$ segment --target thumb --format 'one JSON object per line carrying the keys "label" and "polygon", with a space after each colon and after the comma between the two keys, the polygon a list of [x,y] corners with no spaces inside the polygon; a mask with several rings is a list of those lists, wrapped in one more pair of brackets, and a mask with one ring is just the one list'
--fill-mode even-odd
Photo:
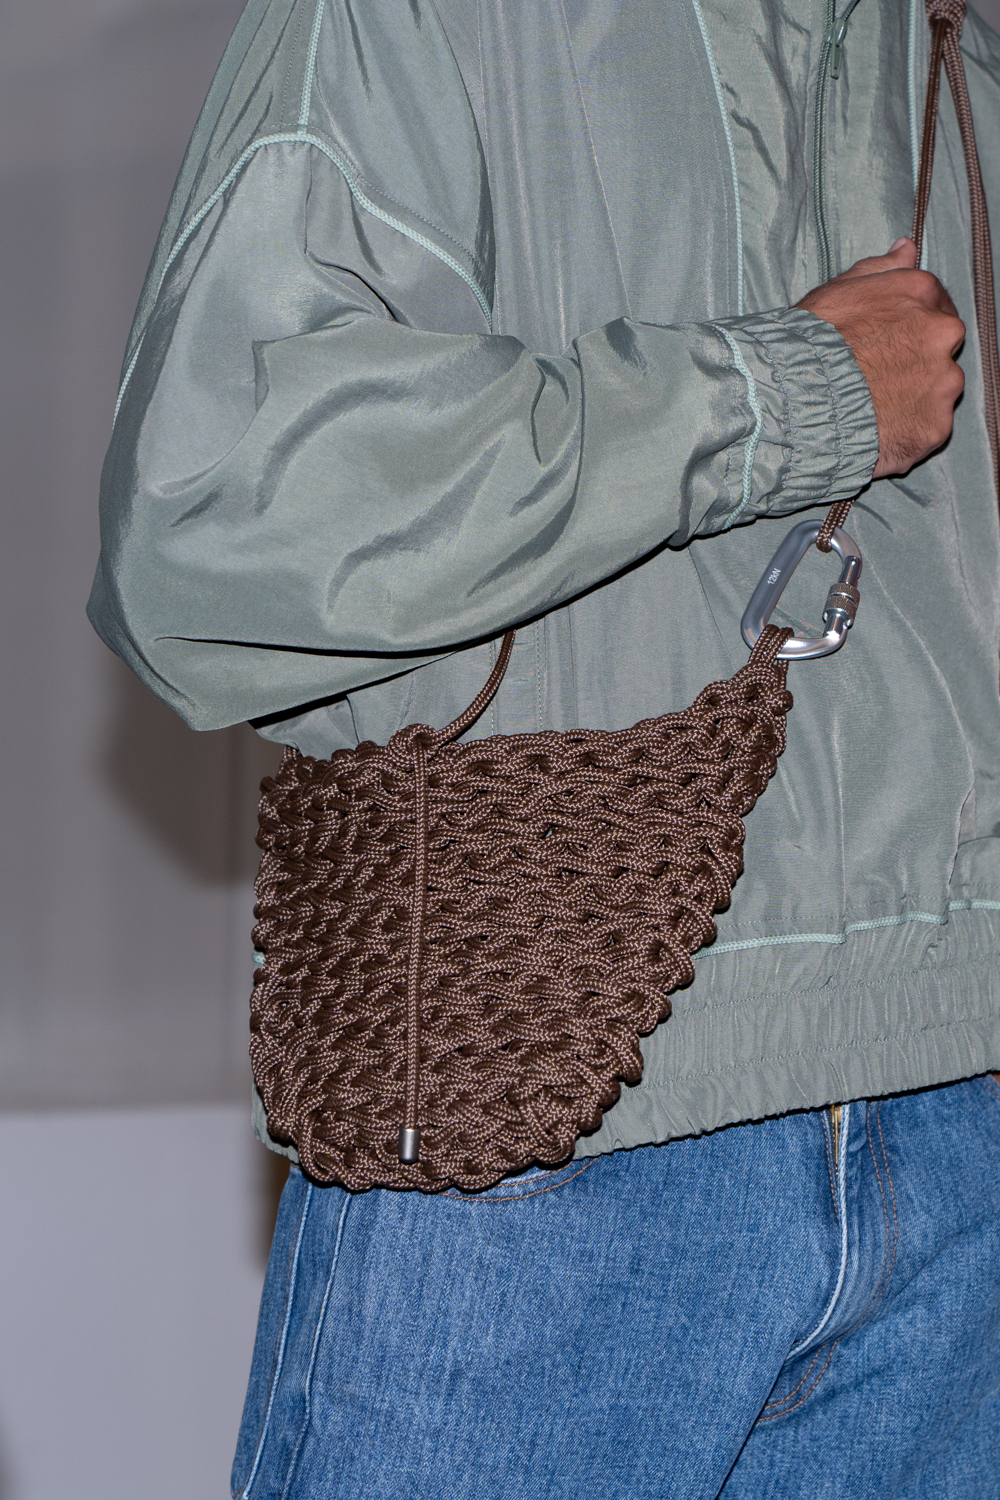
{"label": "thumb", "polygon": [[868,257],[858,261],[842,274],[842,279],[846,279],[905,269],[915,269],[917,262],[916,248],[912,239],[901,237],[895,241],[886,254],[879,256]]}

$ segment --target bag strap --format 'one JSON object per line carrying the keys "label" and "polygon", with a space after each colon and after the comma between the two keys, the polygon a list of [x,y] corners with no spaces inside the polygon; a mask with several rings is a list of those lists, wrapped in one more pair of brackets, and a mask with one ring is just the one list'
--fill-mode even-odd
{"label": "bag strap", "polygon": [[984,382],[986,420],[993,461],[995,482],[1000,492],[1000,367],[989,221],[974,132],[971,104],[960,46],[960,37],[965,10],[964,0],[925,0],[933,36],[917,194],[914,235],[919,257],[931,176],[935,139],[934,123],[942,57],[954,103],[961,138],[969,186],[973,260],[974,297]]}
{"label": "bag strap", "polygon": [[506,672],[516,633],[512,628],[503,636],[496,662],[488,679],[481,691],[461,715],[436,734],[433,742],[435,747],[457,737],[474,722],[486,708],[495,694]]}
{"label": "bag strap", "polygon": [[[969,188],[974,298],[983,377],[986,423],[991,452],[995,485],[1000,505],[1000,367],[989,221],[974,132],[972,110],[960,47],[960,38],[966,9],[965,0],[924,0],[931,32],[930,64],[923,119],[912,238],[920,261],[930,193],[938,111],[941,65],[943,61],[955,107],[966,166]],[[833,529],[844,524],[854,502],[854,497],[834,504],[828,512],[815,545],[821,550],[830,551]]]}

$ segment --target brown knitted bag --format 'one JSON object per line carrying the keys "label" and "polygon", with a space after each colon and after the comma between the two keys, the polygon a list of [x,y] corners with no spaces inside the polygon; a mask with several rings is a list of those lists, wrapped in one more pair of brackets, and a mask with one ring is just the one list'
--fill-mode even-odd
{"label": "brown knitted bag", "polygon": [[[294,1141],[309,1176],[359,1189],[375,1186],[480,1189],[533,1162],[558,1163],[570,1155],[579,1132],[595,1128],[625,1081],[638,1082],[643,1068],[638,1038],[670,1014],[669,992],[693,978],[692,953],[715,936],[714,912],[727,905],[742,865],[743,821],[770,778],[785,743],[786,665],[774,659],[789,632],[770,629],[732,680],[709,685],[688,710],[612,732],[579,729],[451,743],[485,707],[500,681],[514,637],[508,634],[486,689],[460,719],[440,733],[419,724],[403,728],[383,748],[370,742],[321,762],[287,749],[277,777],[262,785],[255,941],[265,957],[253,995],[251,1055],[271,1134]],[[419,1161],[401,1162],[400,1128],[419,1132]]]}
{"label": "brown knitted bag", "polygon": [[[286,749],[277,778],[262,783],[255,942],[263,954],[251,1005],[251,1059],[273,1137],[294,1143],[308,1176],[351,1188],[482,1189],[531,1163],[561,1163],[643,1067],[638,1039],[670,1014],[669,992],[693,978],[692,954],[715,936],[714,913],[727,905],[742,866],[743,820],[775,771],[791,701],[777,653],[791,632],[767,626],[741,671],[704,689],[689,709],[616,731],[552,731],[454,744],[486,706],[503,677],[514,636],[507,634],[490,680],[468,711],[444,730],[408,725],[383,748],[369,742],[319,761]],[[1000,446],[1000,410],[988,232],[958,44],[963,0],[926,0],[934,39],[914,237],[920,243],[930,175],[941,55],[956,99],[973,201],[976,293],[994,463]],[[816,541],[823,551],[851,506],[833,505]],[[850,601],[835,587],[827,601],[842,611]]]}

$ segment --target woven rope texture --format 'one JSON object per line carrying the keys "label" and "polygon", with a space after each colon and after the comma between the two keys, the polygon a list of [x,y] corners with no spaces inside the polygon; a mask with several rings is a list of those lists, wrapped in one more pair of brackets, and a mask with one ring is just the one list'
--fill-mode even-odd
{"label": "woven rope texture", "polygon": [[[625,1082],[638,1082],[643,1068],[638,1038],[670,1014],[669,992],[693,978],[692,954],[715,935],[714,913],[727,905],[741,867],[745,817],[772,775],[785,742],[785,667],[773,659],[787,632],[768,631],[741,672],[704,689],[690,709],[618,731],[554,731],[452,744],[426,726],[407,726],[383,748],[369,742],[320,762],[287,750],[277,777],[262,785],[255,941],[265,956],[252,999],[251,1058],[272,1134],[295,1143],[308,1176],[359,1190],[374,1186],[480,1189],[533,1162],[555,1164],[569,1157],[578,1133],[595,1128]],[[419,942],[419,1163],[402,1166],[396,1149],[409,1077],[407,1007],[413,941]],[[425,859],[420,856],[418,790],[425,787]]]}

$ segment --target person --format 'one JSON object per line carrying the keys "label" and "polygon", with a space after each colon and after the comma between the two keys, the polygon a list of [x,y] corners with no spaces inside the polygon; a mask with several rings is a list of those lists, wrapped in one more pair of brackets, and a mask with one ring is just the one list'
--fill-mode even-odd
{"label": "person", "polygon": [[[745,661],[739,617],[794,514],[859,494],[850,525],[864,555],[861,611],[843,650],[790,668],[789,748],[747,825],[746,870],[670,1019],[642,1042],[646,1069],[562,1168],[535,1168],[482,1193],[345,1192],[292,1170],[279,1217],[232,1485],[242,1500],[701,1497],[1000,1496],[1000,1089],[988,1071],[1000,1067],[1000,535],[974,326],[966,184],[954,112],[942,105],[923,271],[909,235],[929,40],[923,5],[864,0],[837,13],[813,0],[251,0],[225,54],[183,165],[136,316],[102,488],[102,550],[89,616],[107,643],[196,729],[251,719],[263,734],[314,755],[457,717],[486,680],[501,633],[519,627],[508,676],[472,736],[579,726],[614,728],[680,708]],[[1000,39],[970,11],[962,37],[988,198],[1000,199]],[[800,567],[774,620],[814,631],[831,568],[815,551]]]}

